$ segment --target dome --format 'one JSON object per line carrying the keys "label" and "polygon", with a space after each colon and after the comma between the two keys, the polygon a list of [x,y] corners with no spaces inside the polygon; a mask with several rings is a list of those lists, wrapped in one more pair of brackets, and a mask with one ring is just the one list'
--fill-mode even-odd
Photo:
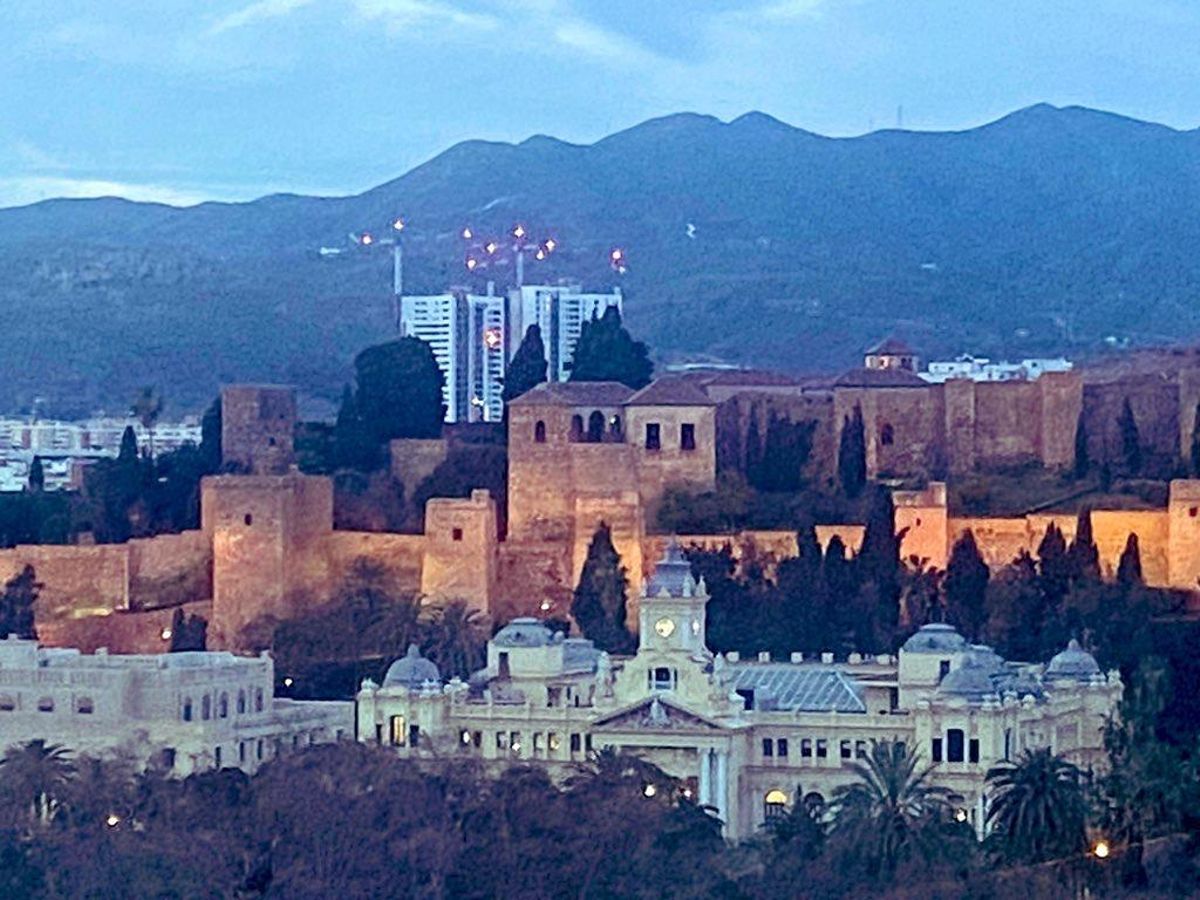
{"label": "dome", "polygon": [[515,618],[504,627],[493,637],[492,642],[495,646],[510,647],[537,647],[549,645],[553,641],[554,636],[551,630],[536,618],[528,617]]}
{"label": "dome", "polygon": [[672,539],[645,585],[645,596],[650,598],[659,596],[665,592],[669,597],[691,597],[697,594],[697,583],[692,574],[691,567],[677,541]]}
{"label": "dome", "polygon": [[1064,680],[1068,679],[1083,680],[1089,680],[1092,676],[1100,674],[1100,668],[1094,657],[1082,648],[1076,639],[1071,639],[1066,649],[1055,655],[1048,664],[1045,675],[1048,680]]}
{"label": "dome", "polygon": [[402,687],[417,688],[428,682],[441,683],[440,672],[436,664],[422,656],[416,644],[409,645],[406,655],[392,663],[384,677],[383,687]]}
{"label": "dome", "polygon": [[991,646],[983,644],[972,644],[968,646],[971,654],[977,657],[984,666],[992,673],[1000,673],[1005,671],[1007,667],[1006,662]]}
{"label": "dome", "polygon": [[954,653],[964,651],[967,647],[967,642],[951,625],[944,623],[931,623],[923,626],[901,646],[901,651],[911,653]]}
{"label": "dome", "polygon": [[964,697],[970,700],[977,701],[997,694],[992,678],[992,672],[987,661],[979,655],[973,652],[965,655],[961,665],[947,674],[942,680],[937,689],[938,694]]}

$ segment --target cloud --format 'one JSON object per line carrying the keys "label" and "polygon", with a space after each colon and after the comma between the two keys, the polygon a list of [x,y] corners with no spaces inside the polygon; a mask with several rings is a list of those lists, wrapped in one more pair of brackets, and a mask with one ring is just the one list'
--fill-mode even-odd
{"label": "cloud", "polygon": [[500,21],[493,15],[468,11],[438,0],[354,0],[354,6],[359,15],[366,19],[382,21],[390,31],[396,32],[427,25],[447,25],[478,30],[492,30],[500,26]]}
{"label": "cloud", "polygon": [[826,0],[778,0],[759,8],[757,12],[761,18],[769,20],[785,20],[801,18],[817,18],[820,14],[820,8],[825,4]]}
{"label": "cloud", "polygon": [[316,0],[258,0],[223,17],[213,24],[207,32],[211,35],[216,35],[262,21],[286,16],[297,10],[312,4]]}
{"label": "cloud", "polygon": [[555,42],[569,49],[605,61],[627,65],[661,65],[666,61],[650,50],[638,43],[623,36],[579,19],[570,19],[555,27],[553,33]]}

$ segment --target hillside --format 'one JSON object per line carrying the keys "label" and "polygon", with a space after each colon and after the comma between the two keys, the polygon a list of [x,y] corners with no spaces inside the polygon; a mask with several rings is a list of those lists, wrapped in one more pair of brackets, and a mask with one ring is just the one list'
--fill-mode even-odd
{"label": "hillside", "polygon": [[[951,134],[885,131],[851,139],[828,139],[753,112],[728,123],[690,113],[656,119],[583,147],[539,135],[517,145],[467,141],[397,179],[350,198],[271,196],[246,204],[209,204],[183,209],[116,200],[52,201],[0,212],[0,409],[18,409],[40,396],[61,413],[121,407],[139,384],[158,384],[178,411],[198,410],[224,380],[297,382],[311,399],[335,399],[357,348],[388,335],[390,262],[380,249],[348,251],[348,232],[383,228],[397,212],[406,215],[406,285],[415,292],[467,281],[458,231],[468,222],[478,233],[500,233],[520,219],[536,234],[551,228],[564,250],[526,278],[576,274],[595,287],[612,284],[604,254],[615,244],[629,249],[627,322],[665,358],[708,357],[801,371],[849,365],[869,340],[896,329],[927,354],[1087,352],[1110,334],[1142,344],[1195,338],[1200,331],[1200,255],[1200,136],[1101,112],[1040,105],[979,128]],[[321,258],[321,246],[347,248],[341,255]]]}

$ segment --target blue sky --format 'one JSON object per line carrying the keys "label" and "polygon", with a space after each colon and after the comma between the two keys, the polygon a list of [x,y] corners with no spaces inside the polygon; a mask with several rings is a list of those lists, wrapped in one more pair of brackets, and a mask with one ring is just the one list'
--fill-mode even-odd
{"label": "blue sky", "polygon": [[54,196],[111,194],[183,204],[206,199],[244,199],[275,191],[351,193],[390,179],[464,138],[518,141],[537,132],[585,143],[654,116],[690,109],[730,119],[753,108],[822,134],[851,135],[895,125],[899,106],[909,129],[948,129],[974,126],[1034,102],[1088,105],[1188,129],[1200,124],[1200,3],[1187,0],[435,0],[0,0],[0,207]]}

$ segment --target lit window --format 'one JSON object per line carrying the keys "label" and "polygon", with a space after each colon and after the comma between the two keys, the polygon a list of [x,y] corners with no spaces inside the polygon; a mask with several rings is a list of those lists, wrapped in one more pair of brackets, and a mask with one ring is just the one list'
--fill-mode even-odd
{"label": "lit window", "polygon": [[765,819],[769,821],[786,816],[788,798],[786,793],[778,789],[773,789],[766,794],[764,800],[764,811]]}
{"label": "lit window", "polygon": [[406,746],[407,742],[407,735],[406,720],[403,715],[391,716],[390,723],[390,740],[393,746]]}
{"label": "lit window", "polygon": [[508,750],[508,733],[502,731],[496,733],[496,748],[499,750]]}
{"label": "lit window", "polygon": [[533,752],[535,756],[541,755],[544,749],[543,742],[543,736],[541,732],[535,732],[532,737],[533,745]]}
{"label": "lit window", "polygon": [[550,752],[557,752],[560,748],[560,739],[558,734],[554,732],[549,732],[548,734],[547,745]]}
{"label": "lit window", "polygon": [[521,732],[514,731],[509,734],[509,747],[512,754],[516,755],[520,753],[521,747]]}

